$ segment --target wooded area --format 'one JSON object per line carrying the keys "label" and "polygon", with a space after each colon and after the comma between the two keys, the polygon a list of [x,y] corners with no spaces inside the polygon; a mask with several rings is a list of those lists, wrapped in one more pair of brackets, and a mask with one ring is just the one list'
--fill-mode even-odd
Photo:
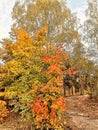
{"label": "wooded area", "polygon": [[24,122],[24,119],[28,124],[28,130],[64,130],[67,123],[67,119],[65,117],[66,109],[66,98],[69,96],[84,95],[88,95],[91,100],[98,102],[98,38],[98,0],[89,0],[87,10],[85,11],[86,19],[83,24],[81,24],[75,14],[74,15],[67,6],[65,0],[57,1],[59,0],[33,0],[31,1],[25,0],[22,2],[16,2],[13,8],[12,14],[13,22],[9,39],[6,38],[1,41],[2,46],[0,49],[0,57],[1,61],[0,68],[0,121],[3,122],[4,120],[12,111],[19,114]]}

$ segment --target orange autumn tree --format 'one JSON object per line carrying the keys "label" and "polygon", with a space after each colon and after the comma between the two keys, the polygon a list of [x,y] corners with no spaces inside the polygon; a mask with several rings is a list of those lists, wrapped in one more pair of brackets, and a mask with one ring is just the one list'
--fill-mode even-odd
{"label": "orange autumn tree", "polygon": [[41,85],[35,86],[33,86],[31,91],[28,93],[31,94],[33,96],[33,100],[32,104],[28,104],[28,106],[30,106],[32,108],[33,116],[32,118],[35,119],[34,122],[37,122],[37,128],[44,128],[42,129],[49,128],[54,128],[63,129],[64,125],[63,122],[61,122],[62,115],[65,110],[66,110],[65,105],[65,100],[62,94],[62,85],[64,70],[65,70],[64,61],[67,60],[68,57],[66,55],[59,46],[58,48],[54,46],[49,43],[46,43],[46,46],[43,47],[45,48],[43,51],[43,57],[41,58],[42,62],[42,64],[41,77],[40,77],[42,81]]}
{"label": "orange autumn tree", "polygon": [[32,121],[32,124],[34,128],[35,129],[39,128],[40,129],[45,129],[54,128],[63,129],[64,122],[61,121],[63,112],[66,110],[65,105],[65,100],[63,96],[62,89],[62,84],[63,75],[65,72],[66,67],[65,67],[64,63],[68,58],[64,52],[63,51],[61,46],[57,47],[48,42],[45,36],[47,33],[47,27],[46,25],[43,29],[36,32],[33,40],[25,30],[19,30],[17,33],[18,40],[14,43],[6,43],[4,47],[5,48],[4,52],[5,52],[3,56],[2,54],[2,58],[5,62],[5,64],[4,65],[0,67],[0,76],[2,79],[0,82],[0,88],[2,88],[4,95],[4,99],[8,100],[9,105],[13,105],[14,111],[19,112],[22,116],[23,117]]}

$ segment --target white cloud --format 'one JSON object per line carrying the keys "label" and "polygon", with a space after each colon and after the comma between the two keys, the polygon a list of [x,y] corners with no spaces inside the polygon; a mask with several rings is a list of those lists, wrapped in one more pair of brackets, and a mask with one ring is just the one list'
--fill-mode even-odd
{"label": "white cloud", "polygon": [[77,18],[80,19],[80,23],[83,24],[83,23],[86,19],[85,12],[85,8],[78,8],[73,11],[73,12],[77,13]]}
{"label": "white cloud", "polygon": [[12,22],[11,17],[12,8],[16,0],[0,0],[0,41],[3,37],[4,38],[9,36],[8,32],[10,31],[11,20]]}

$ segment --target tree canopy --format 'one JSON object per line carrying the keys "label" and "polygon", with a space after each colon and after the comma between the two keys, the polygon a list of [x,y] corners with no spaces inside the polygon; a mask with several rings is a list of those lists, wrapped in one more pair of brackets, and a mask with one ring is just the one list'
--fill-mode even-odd
{"label": "tree canopy", "polygon": [[87,57],[91,58],[91,60],[92,58],[94,62],[98,64],[98,0],[92,0],[88,2],[88,7],[86,11],[86,18],[87,18],[84,23],[84,27],[82,28],[84,28],[84,32],[83,39],[86,44],[88,44],[87,51]]}
{"label": "tree canopy", "polygon": [[16,2],[13,8],[12,17],[14,22],[13,22],[11,34],[12,38],[15,34],[16,36],[16,30],[22,28],[26,30],[32,37],[34,33],[34,31],[41,29],[44,26],[48,26],[48,31],[47,36],[49,40],[53,43],[71,43],[76,40],[78,41],[78,34],[76,28],[75,29],[76,23],[76,18],[71,12],[68,8],[66,4],[66,1],[62,0],[61,1],[55,0],[33,0],[31,1],[25,0],[22,2]]}

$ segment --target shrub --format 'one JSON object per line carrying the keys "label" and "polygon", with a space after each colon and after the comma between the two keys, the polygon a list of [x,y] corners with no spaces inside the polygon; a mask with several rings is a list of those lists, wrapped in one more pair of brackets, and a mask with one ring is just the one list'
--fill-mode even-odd
{"label": "shrub", "polygon": [[7,108],[6,107],[6,102],[1,100],[0,101],[0,121],[2,121],[4,117],[6,117],[7,116],[9,112]]}

